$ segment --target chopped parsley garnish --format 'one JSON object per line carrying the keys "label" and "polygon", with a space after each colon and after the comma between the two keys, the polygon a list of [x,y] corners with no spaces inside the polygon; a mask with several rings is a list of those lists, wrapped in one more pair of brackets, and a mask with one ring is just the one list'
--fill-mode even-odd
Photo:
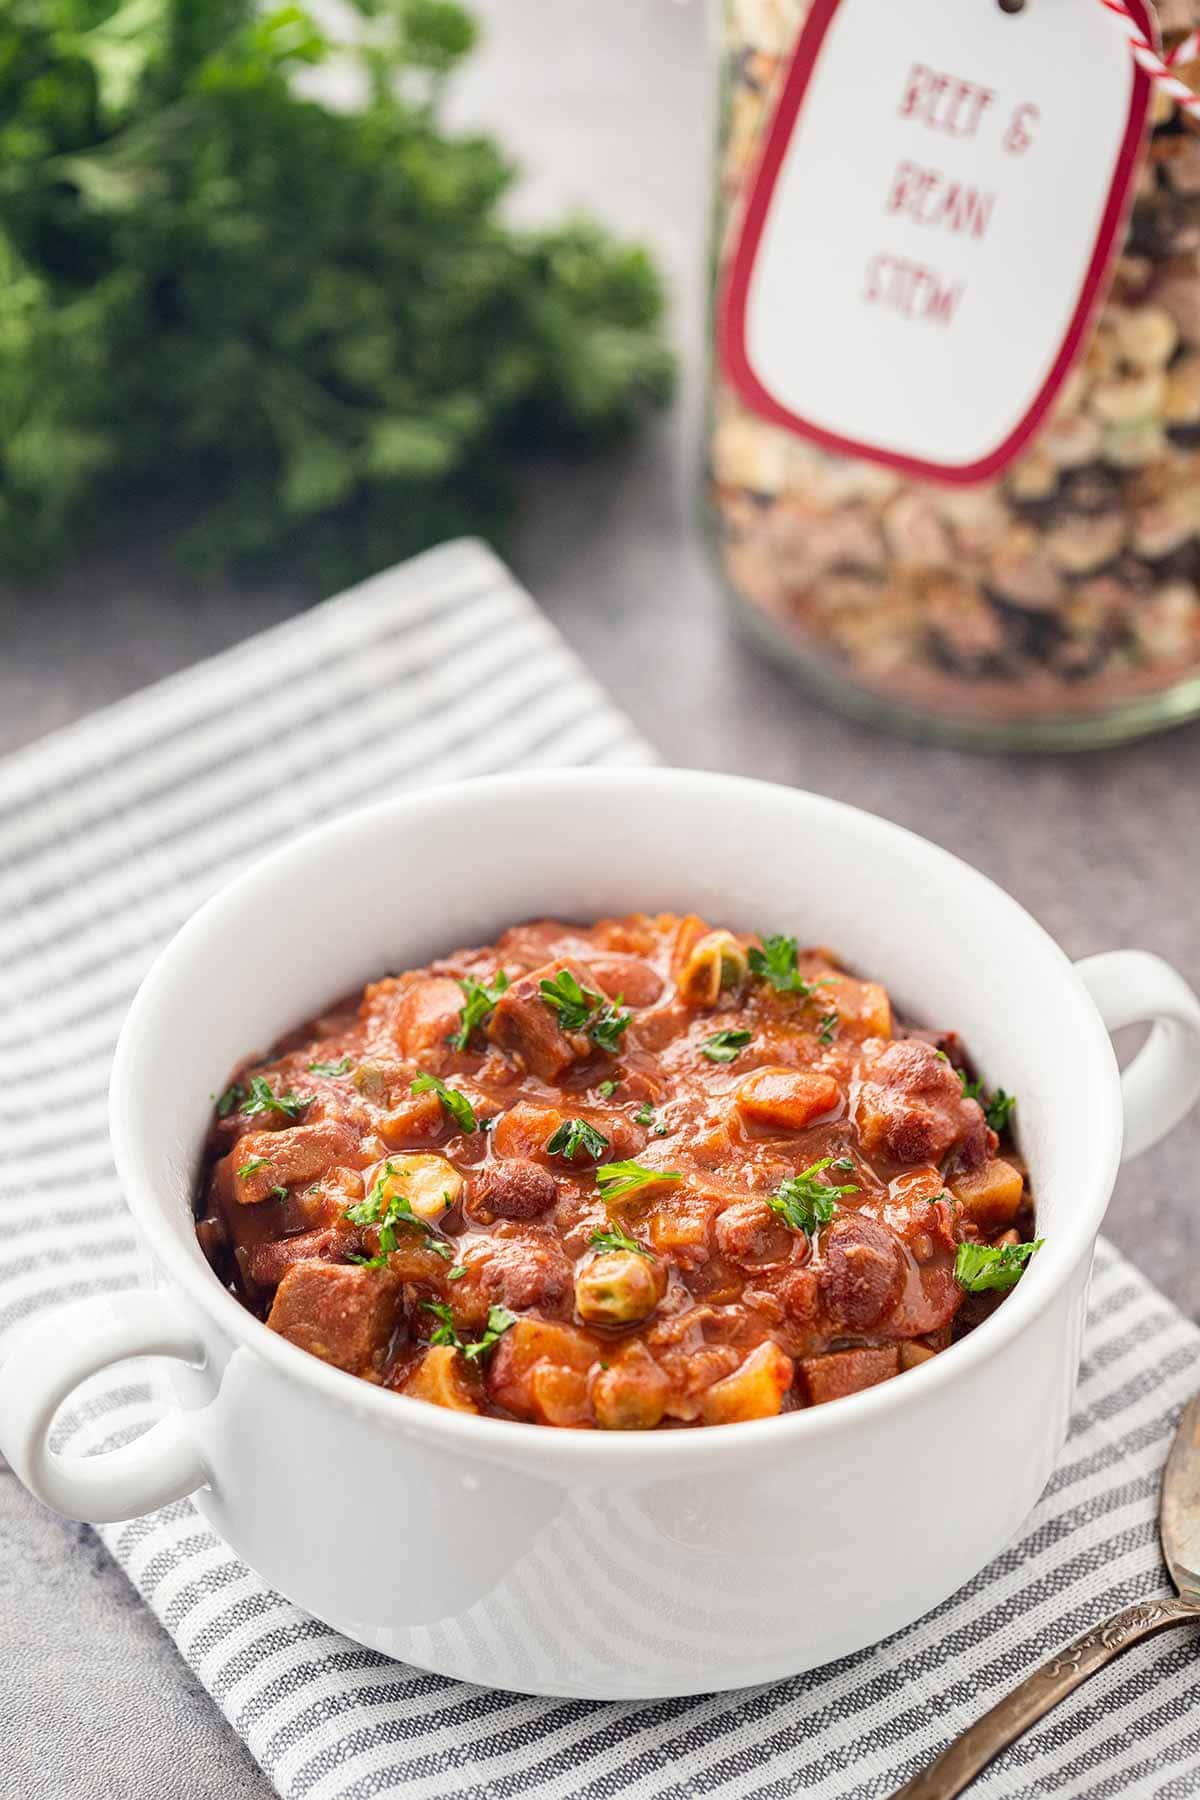
{"label": "chopped parsley garnish", "polygon": [[681,1173],[675,1170],[649,1168],[629,1160],[605,1164],[595,1171],[597,1184],[606,1203],[621,1199],[645,1187],[658,1183],[678,1183],[682,1178]]}
{"label": "chopped parsley garnish", "polygon": [[990,1096],[985,1092],[983,1080],[969,1081],[965,1072],[959,1069],[963,1098],[978,1099],[983,1108],[988,1126],[999,1135],[1007,1129],[1016,1103],[1016,1096],[1007,1094],[1003,1088],[997,1088]]}
{"label": "chopped parsley garnish", "polygon": [[952,1197],[944,1190],[939,1190],[938,1192],[924,1196],[926,1204],[933,1205],[945,1200],[948,1204],[952,1204]]}
{"label": "chopped parsley garnish", "polygon": [[634,1115],[634,1121],[651,1129],[656,1136],[666,1136],[669,1132],[666,1124],[658,1120],[650,1102],[646,1101]]}
{"label": "chopped parsley garnish", "polygon": [[348,1055],[344,1055],[338,1062],[311,1062],[308,1066],[309,1071],[324,1076],[334,1077],[346,1074],[352,1066],[352,1058]]}
{"label": "chopped parsley garnish", "polygon": [[245,1091],[240,1083],[234,1082],[220,1096],[215,1103],[217,1115],[223,1119],[240,1106],[245,1096]]}
{"label": "chopped parsley garnish", "polygon": [[466,1051],[472,1034],[486,1023],[500,997],[510,985],[506,971],[500,969],[491,987],[470,976],[459,979],[458,984],[466,999],[459,1015],[459,1030],[447,1040],[456,1051]]}
{"label": "chopped parsley garnish", "polygon": [[603,1156],[609,1145],[609,1139],[584,1119],[575,1118],[563,1121],[544,1146],[548,1154],[558,1154],[570,1161],[575,1161],[580,1151],[588,1158],[596,1160]]}
{"label": "chopped parsley garnish", "polygon": [[991,1246],[974,1243],[961,1243],[957,1251],[954,1272],[958,1284],[969,1292],[1004,1291],[1012,1288],[1019,1280],[1029,1259],[1041,1248],[1044,1240],[1040,1239],[1031,1242]]}
{"label": "chopped parsley garnish", "polygon": [[619,1078],[617,1079],[609,1079],[601,1082],[598,1086],[598,1091],[601,1096],[606,1099],[610,1098],[615,1091],[619,1084]]}
{"label": "chopped parsley garnish", "polygon": [[848,1157],[842,1157],[833,1161],[830,1165],[833,1169],[850,1173],[855,1172],[856,1165],[852,1159]]}
{"label": "chopped parsley garnish", "polygon": [[811,1165],[799,1174],[784,1181],[775,1193],[767,1197],[766,1204],[784,1219],[789,1226],[811,1237],[820,1224],[828,1222],[833,1216],[837,1198],[858,1191],[857,1184],[835,1185],[819,1179],[821,1173],[833,1164],[833,1158],[824,1158]]}
{"label": "chopped parsley garnish", "polygon": [[405,1195],[394,1191],[388,1195],[386,1182],[403,1179],[389,1160],[373,1185],[370,1194],[362,1201],[344,1210],[343,1217],[351,1223],[361,1227],[377,1225],[379,1230],[379,1254],[372,1258],[352,1256],[350,1260],[372,1267],[385,1266],[388,1257],[397,1247],[396,1226],[410,1225],[424,1232],[424,1247],[449,1260],[453,1254],[452,1246],[429,1231],[427,1222],[415,1213]]}
{"label": "chopped parsley garnish", "polygon": [[596,1230],[591,1233],[590,1243],[598,1249],[608,1251],[622,1251],[639,1254],[649,1260],[655,1260],[654,1253],[618,1227],[613,1227],[606,1230]]}
{"label": "chopped parsley garnish", "polygon": [[620,996],[616,1003],[611,1003],[593,989],[582,987],[570,970],[563,969],[553,978],[540,981],[540,990],[544,1003],[556,1013],[559,1025],[564,1032],[586,1034],[598,1048],[610,1054],[617,1054],[621,1048],[620,1039],[630,1023],[630,1013],[620,1011]]}
{"label": "chopped parsley garnish", "polygon": [[250,1096],[242,1105],[241,1110],[247,1117],[271,1111],[277,1111],[292,1119],[298,1118],[311,1101],[312,1096],[299,1096],[294,1093],[275,1095],[265,1077],[258,1075],[250,1078]]}
{"label": "chopped parsley garnish", "polygon": [[281,1184],[276,1184],[270,1191],[268,1195],[268,1199],[286,1199],[288,1195],[288,1191],[287,1187]]}
{"label": "chopped parsley garnish", "polygon": [[446,1302],[423,1301],[421,1305],[439,1320],[429,1340],[432,1346],[453,1346],[469,1362],[478,1363],[491,1352],[503,1334],[517,1322],[515,1316],[503,1306],[492,1305],[489,1310],[486,1328],[481,1337],[475,1340],[463,1340],[457,1330],[452,1309]]}
{"label": "chopped parsley garnish", "polygon": [[725,1028],[707,1038],[701,1048],[701,1054],[715,1063],[728,1064],[735,1060],[742,1050],[751,1040],[751,1031],[744,1029]]}
{"label": "chopped parsley garnish", "polygon": [[985,1114],[989,1127],[999,1135],[1008,1127],[1017,1097],[1008,1094],[1001,1088],[997,1088],[987,1101],[985,1107]]}
{"label": "chopped parsley garnish", "polygon": [[244,1180],[256,1171],[269,1165],[270,1159],[259,1156],[248,1159],[237,1171],[239,1179]]}
{"label": "chopped parsley garnish", "polygon": [[823,1015],[819,1022],[818,1039],[822,1044],[828,1045],[832,1043],[840,1022],[840,1013],[836,1010],[832,1010],[828,1013]]}
{"label": "chopped parsley garnish", "polygon": [[422,1071],[412,1081],[410,1091],[414,1096],[429,1092],[436,1094],[446,1114],[466,1133],[474,1132],[479,1126],[470,1100],[457,1089],[450,1087],[438,1077]]}
{"label": "chopped parsley garnish", "polygon": [[467,1273],[467,1268],[465,1264],[457,1264],[447,1272],[447,1280],[454,1282],[459,1280]]}
{"label": "chopped parsley garnish", "polygon": [[783,935],[769,935],[762,938],[762,948],[753,947],[748,950],[748,964],[752,975],[767,982],[778,992],[794,994],[802,998],[810,997],[818,988],[831,984],[831,977],[810,984],[798,971],[798,943],[794,937]]}

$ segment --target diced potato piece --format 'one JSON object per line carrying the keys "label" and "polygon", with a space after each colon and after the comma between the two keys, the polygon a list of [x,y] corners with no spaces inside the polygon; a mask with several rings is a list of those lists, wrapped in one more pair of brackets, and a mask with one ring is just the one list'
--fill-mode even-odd
{"label": "diced potato piece", "polygon": [[918,1366],[922,1363],[932,1359],[937,1353],[927,1345],[916,1342],[903,1342],[898,1348],[900,1370],[907,1370]]}
{"label": "diced potato piece", "polygon": [[1024,1191],[1024,1181],[1021,1172],[1011,1164],[1000,1158],[992,1158],[977,1169],[956,1174],[949,1183],[952,1193],[962,1204],[965,1216],[975,1224],[982,1233],[989,1234],[1008,1228],[1019,1211]]}
{"label": "diced potato piece", "polygon": [[832,1352],[802,1360],[799,1366],[799,1379],[811,1405],[818,1405],[849,1395],[890,1378],[899,1372],[899,1352],[895,1346],[875,1349],[863,1348]]}
{"label": "diced potato piece", "polygon": [[295,1264],[283,1275],[267,1322],[269,1327],[307,1351],[341,1369],[377,1381],[399,1317],[403,1285],[389,1269],[308,1261]]}
{"label": "diced potato piece", "polygon": [[389,1158],[374,1175],[385,1203],[394,1199],[404,1200],[418,1217],[430,1222],[438,1222],[461,1200],[465,1187],[465,1178],[448,1159],[435,1153],[409,1153]]}
{"label": "diced potato piece", "polygon": [[486,1379],[489,1397],[519,1418],[539,1417],[537,1398],[531,1380],[534,1370],[543,1365],[584,1375],[599,1357],[597,1341],[575,1327],[540,1320],[524,1316],[504,1333],[488,1365]]}
{"label": "diced potato piece", "polygon": [[690,1005],[709,1007],[714,1005],[723,989],[738,989],[748,974],[748,956],[745,948],[728,930],[716,930],[701,937],[688,954],[677,973],[677,988],[680,998]]}
{"label": "diced potato piece", "polygon": [[241,1205],[257,1204],[271,1197],[275,1189],[318,1178],[332,1165],[354,1160],[357,1139],[349,1126],[330,1120],[264,1132],[251,1132],[240,1137],[231,1153],[233,1198]]}
{"label": "diced potato piece", "polygon": [[598,1372],[593,1382],[591,1400],[597,1426],[607,1430],[653,1429],[664,1418],[670,1387],[667,1376],[641,1342],[633,1342],[611,1366]]}
{"label": "diced potato piece", "polygon": [[461,1370],[461,1360],[456,1350],[449,1344],[429,1348],[405,1383],[402,1391],[408,1396],[460,1412],[478,1413],[479,1409]]}
{"label": "diced potato piece", "polygon": [[780,1413],[783,1398],[792,1384],[794,1369],[793,1361],[771,1340],[758,1345],[736,1371],[711,1386],[702,1397],[701,1410],[704,1422],[709,1425],[737,1422],[772,1416]]}
{"label": "diced potato piece", "polygon": [[535,1365],[529,1376],[529,1391],[535,1415],[540,1423],[561,1428],[580,1427],[591,1423],[587,1378],[585,1373],[546,1361]]}
{"label": "diced potato piece", "polygon": [[764,1068],[754,1072],[741,1083],[736,1095],[736,1105],[743,1117],[758,1124],[790,1130],[800,1130],[837,1109],[841,1097],[837,1081],[822,1071],[779,1068]]}
{"label": "diced potato piece", "polygon": [[663,1285],[657,1262],[636,1252],[621,1250],[599,1251],[588,1257],[576,1271],[574,1284],[576,1311],[587,1324],[613,1326],[632,1324],[648,1317],[660,1300]]}
{"label": "diced potato piece", "polygon": [[838,1012],[838,1037],[847,1037],[859,1042],[875,1037],[890,1038],[893,1030],[892,1011],[888,992],[881,984],[861,980],[836,972],[827,978],[830,985],[821,989],[821,1010]]}

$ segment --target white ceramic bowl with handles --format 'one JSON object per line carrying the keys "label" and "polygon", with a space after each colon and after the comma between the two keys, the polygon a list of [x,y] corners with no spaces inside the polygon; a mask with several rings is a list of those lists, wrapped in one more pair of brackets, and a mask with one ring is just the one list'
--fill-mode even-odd
{"label": "white ceramic bowl with handles", "polygon": [[[1143,1150],[1174,1125],[1200,1094],[1200,1003],[1169,966],[1133,950],[1072,964],[1020,906],[977,872],[908,832],[826,798],[696,771],[591,771],[504,777],[397,799],[345,817],[271,855],[211,900],[167,947],[136,998],[118,1046],[111,1087],[111,1132],[127,1198],[158,1270],[155,1290],[76,1303],[29,1327],[0,1371],[0,1447],[32,1491],[61,1512],[95,1521],[133,1516],[188,1493],[215,1530],[273,1586],[362,1643],[446,1675],[537,1693],[618,1698],[686,1694],[772,1679],[859,1649],[914,1620],[978,1571],[1014,1534],[1046,1482],[1068,1426],[1094,1244],[1121,1156]],[[539,914],[589,920],[635,909],[696,911],[715,922],[829,943],[850,966],[883,981],[908,1017],[960,1030],[987,1080],[1019,1094],[1019,1140],[1030,1166],[1044,1248],[993,1318],[948,1352],[886,1384],[818,1409],[724,1428],[625,1435],[564,1431],[456,1414],[382,1390],[326,1365],[269,1331],[216,1282],[193,1236],[192,1194],[211,1101],[236,1063],[347,990]],[[169,1358],[168,1416],[134,1445],[86,1460],[52,1453],[46,1439],[55,1410],[87,1374],[138,1354]],[[1107,1030],[1151,1020],[1151,1038],[1121,1081]]]}

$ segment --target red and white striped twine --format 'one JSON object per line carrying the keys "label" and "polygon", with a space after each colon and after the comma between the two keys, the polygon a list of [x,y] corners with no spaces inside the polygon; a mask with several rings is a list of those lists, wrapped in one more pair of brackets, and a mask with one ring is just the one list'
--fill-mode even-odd
{"label": "red and white striped twine", "polygon": [[1194,123],[1200,124],[1200,96],[1174,72],[1175,67],[1194,60],[1200,50],[1200,32],[1194,32],[1165,57],[1161,56],[1131,14],[1124,0],[1098,0],[1101,5],[1121,21],[1133,59]]}

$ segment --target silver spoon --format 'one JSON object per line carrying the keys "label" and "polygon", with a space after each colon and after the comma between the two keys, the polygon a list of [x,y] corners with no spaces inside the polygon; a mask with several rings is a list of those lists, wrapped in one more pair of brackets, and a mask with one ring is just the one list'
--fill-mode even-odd
{"label": "silver spoon", "polygon": [[1200,1398],[1198,1394],[1183,1411],[1164,1472],[1159,1517],[1162,1553],[1179,1598],[1136,1602],[1081,1636],[1027,1678],[891,1796],[889,1800],[952,1800],[997,1756],[1087,1678],[1137,1642],[1169,1626],[1200,1619]]}

